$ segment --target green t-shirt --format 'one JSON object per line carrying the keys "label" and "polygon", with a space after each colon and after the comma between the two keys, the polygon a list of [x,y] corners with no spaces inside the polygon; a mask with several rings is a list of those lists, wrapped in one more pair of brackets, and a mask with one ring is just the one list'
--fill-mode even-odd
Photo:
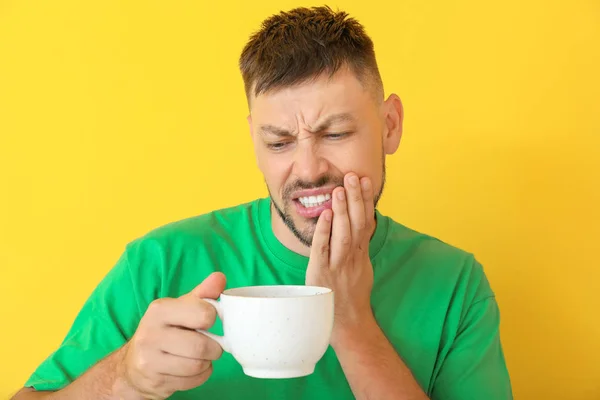
{"label": "green t-shirt", "polygon": [[[512,400],[511,387],[499,336],[499,310],[493,293],[480,265],[471,255],[433,238],[411,230],[377,212],[377,226],[369,248],[375,278],[371,301],[374,314],[380,327],[428,395],[434,400]],[[25,384],[38,390],[57,390],[63,388],[100,360],[124,344],[133,334],[148,305],[157,298],[180,296],[190,291],[212,272],[221,271],[227,275],[227,288],[254,285],[281,284],[304,285],[308,258],[290,251],[277,240],[271,228],[270,198],[264,198],[245,204],[173,223],[158,229],[129,244],[119,261],[100,283],[85,303],[60,347],[43,362]],[[186,392],[176,392],[171,399],[261,399],[350,399],[354,398],[334,351],[331,346],[317,365],[314,374],[300,378],[277,380],[246,377],[240,365],[227,352],[214,364],[214,373],[204,385]],[[222,324],[218,319],[211,332],[222,334]]]}

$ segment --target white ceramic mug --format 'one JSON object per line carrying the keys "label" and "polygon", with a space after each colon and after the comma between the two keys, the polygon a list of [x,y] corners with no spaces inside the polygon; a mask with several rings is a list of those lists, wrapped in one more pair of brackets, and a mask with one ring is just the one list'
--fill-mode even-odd
{"label": "white ceramic mug", "polygon": [[305,376],[313,372],[317,363],[324,355],[328,347],[334,319],[334,293],[328,288],[309,286],[280,285],[278,286],[255,286],[230,289],[223,292],[218,302],[211,299],[204,299],[214,306],[223,324],[224,336],[219,336],[203,331],[199,331],[216,341],[240,363],[246,375],[258,378],[289,378]]}

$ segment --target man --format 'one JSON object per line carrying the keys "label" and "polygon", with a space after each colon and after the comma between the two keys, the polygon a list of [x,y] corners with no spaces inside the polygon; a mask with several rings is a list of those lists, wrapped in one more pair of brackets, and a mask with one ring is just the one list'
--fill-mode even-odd
{"label": "man", "polygon": [[[294,9],[268,18],[242,51],[240,64],[250,111],[248,120],[258,164],[269,190],[270,197],[167,225],[133,242],[88,299],[61,346],[41,364],[14,399],[330,399],[391,399],[488,400],[513,398],[499,337],[499,313],[494,295],[478,262],[469,254],[407,228],[378,212],[376,208],[385,182],[385,157],[397,151],[402,133],[403,110],[399,97],[391,94],[386,100],[371,41],[358,22],[326,7]],[[217,298],[227,285],[231,287],[270,284],[301,284],[325,286],[335,290],[335,320],[329,348],[313,374],[302,378],[273,380],[245,377],[239,364],[213,341],[195,329],[222,329],[213,308],[201,298]]]}

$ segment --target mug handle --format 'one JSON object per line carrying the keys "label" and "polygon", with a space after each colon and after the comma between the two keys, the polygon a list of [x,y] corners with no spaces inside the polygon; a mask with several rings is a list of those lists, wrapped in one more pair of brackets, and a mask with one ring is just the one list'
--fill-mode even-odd
{"label": "mug handle", "polygon": [[[204,330],[195,330],[198,332],[216,341],[222,348],[225,352],[231,353],[231,349],[225,336],[221,336],[213,334]],[[207,302],[213,306],[216,310],[218,316],[223,322],[222,313],[222,308],[220,304],[216,300],[212,299],[203,298],[202,300]]]}

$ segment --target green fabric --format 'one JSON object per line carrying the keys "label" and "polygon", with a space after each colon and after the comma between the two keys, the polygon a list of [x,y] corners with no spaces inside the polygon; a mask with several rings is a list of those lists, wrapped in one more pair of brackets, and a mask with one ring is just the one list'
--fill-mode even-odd
{"label": "green fabric", "polygon": [[[434,400],[512,399],[510,382],[499,338],[499,312],[496,301],[480,264],[469,254],[433,238],[411,230],[377,212],[377,228],[370,245],[370,252],[375,278],[371,304],[379,325],[429,396]],[[270,199],[264,198],[245,204],[177,222],[158,229],[129,244],[121,258],[93,292],[78,315],[64,341],[36,370],[25,385],[41,390],[57,390],[67,385],[102,358],[121,346],[132,336],[141,317],[152,300],[163,297],[177,297],[190,291],[213,271],[223,271],[228,279],[227,288],[262,284],[303,284],[308,258],[290,251],[277,240],[271,228]],[[214,372],[207,383],[191,391],[177,393],[170,398],[177,400],[190,399],[352,399],[353,395],[333,350],[329,348],[313,374],[307,377],[281,380],[266,380],[247,377],[232,356],[226,353],[214,365]],[[211,332],[222,334],[221,322],[217,321]]]}

